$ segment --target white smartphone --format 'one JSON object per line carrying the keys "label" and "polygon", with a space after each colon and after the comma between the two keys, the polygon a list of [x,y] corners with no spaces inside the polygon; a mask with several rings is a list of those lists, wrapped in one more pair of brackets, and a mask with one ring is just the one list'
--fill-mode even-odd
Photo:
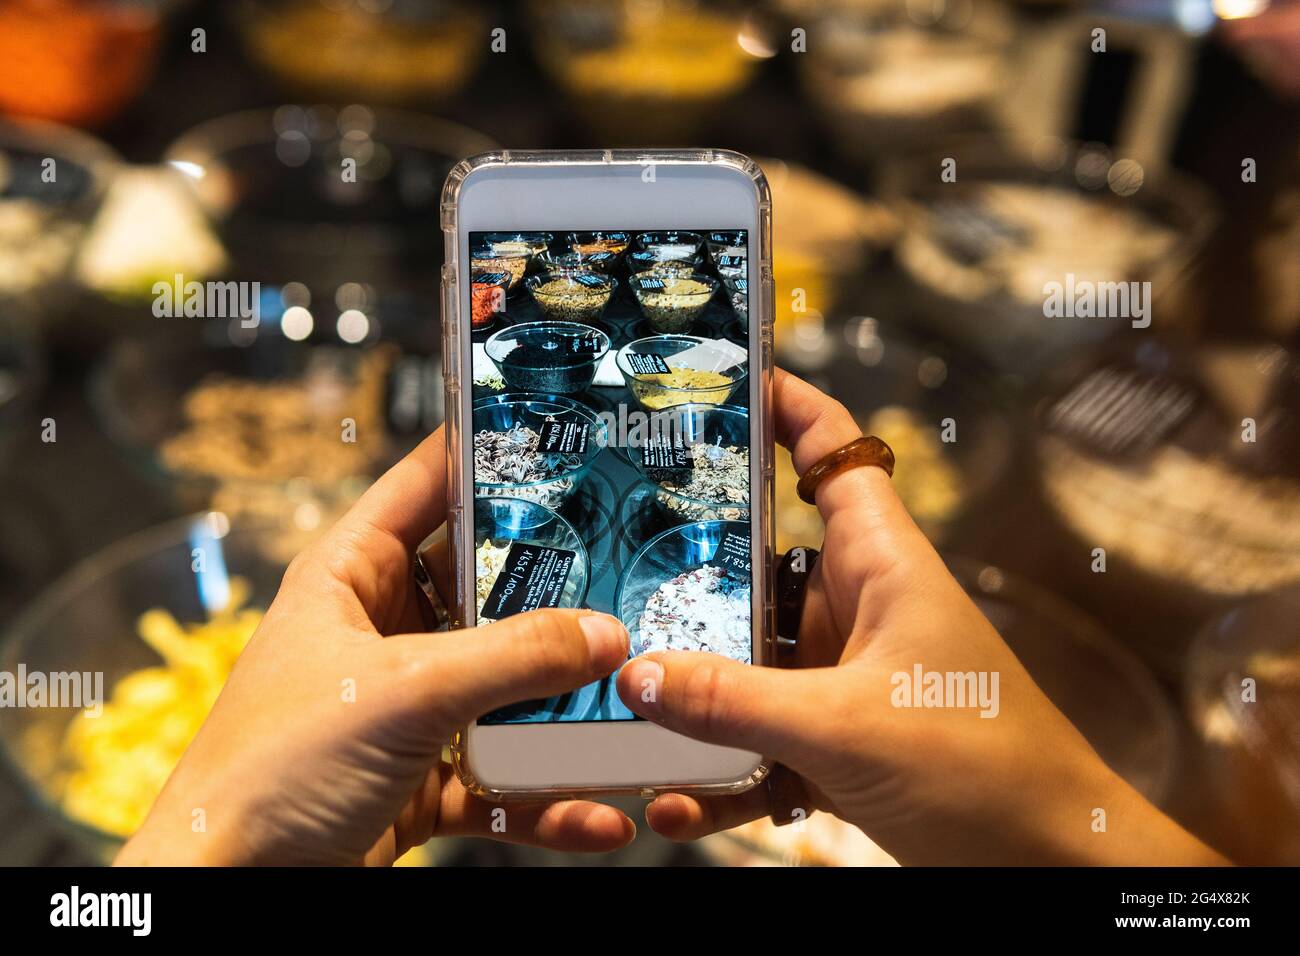
{"label": "white smartphone", "polygon": [[[472,626],[541,607],[587,607],[619,616],[629,630],[632,655],[663,649],[707,650],[755,665],[769,659],[773,640],[772,549],[773,442],[769,409],[772,373],[771,196],[757,163],[732,151],[491,152],[459,163],[444,185],[443,340],[449,462],[449,534],[454,578],[453,625]],[[459,733],[452,749],[457,772],[472,792],[495,799],[620,792],[740,792],[766,773],[761,755],[694,741],[635,717],[618,696],[612,677],[552,699],[519,703],[485,715]]]}

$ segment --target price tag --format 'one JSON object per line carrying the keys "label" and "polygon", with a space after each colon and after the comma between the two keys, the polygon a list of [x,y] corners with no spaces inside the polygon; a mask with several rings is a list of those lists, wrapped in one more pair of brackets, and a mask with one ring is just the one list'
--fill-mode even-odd
{"label": "price tag", "polygon": [[485,602],[481,614],[489,619],[498,619],[539,608],[557,606],[575,557],[575,551],[513,541],[505,562]]}
{"label": "price tag", "polygon": [[713,562],[718,566],[749,577],[752,569],[750,534],[727,531],[714,554]]}
{"label": "price tag", "polygon": [[577,282],[589,287],[604,288],[607,284],[606,280],[599,276],[586,274],[581,274],[574,277]]}
{"label": "price tag", "polygon": [[481,273],[473,276],[472,283],[476,285],[488,285],[495,286],[501,284],[509,278],[509,274],[500,272],[494,272],[492,273]]}
{"label": "price tag", "polygon": [[590,423],[575,421],[546,421],[541,426],[535,451],[543,454],[582,455],[587,451]]}
{"label": "price tag", "polygon": [[642,448],[642,463],[647,469],[660,470],[688,470],[694,468],[694,458],[689,447],[683,444],[680,434],[673,435],[655,434],[648,439]]}
{"label": "price tag", "polygon": [[601,339],[596,336],[586,336],[584,337],[572,337],[567,339],[569,344],[568,351],[572,354],[593,354],[601,350]]}
{"label": "price tag", "polygon": [[716,263],[719,269],[734,271],[743,270],[746,264],[746,260],[744,256],[736,255],[721,255],[716,259]]}
{"label": "price tag", "polygon": [[629,352],[626,355],[627,363],[635,375],[670,374],[671,370],[663,356],[657,354]]}
{"label": "price tag", "polygon": [[638,287],[644,290],[649,289],[654,289],[661,290],[665,288],[665,283],[661,278],[650,276],[642,276],[637,281]]}
{"label": "price tag", "polygon": [[609,262],[615,258],[613,254],[607,251],[604,251],[580,257],[580,261],[591,263],[602,264]]}

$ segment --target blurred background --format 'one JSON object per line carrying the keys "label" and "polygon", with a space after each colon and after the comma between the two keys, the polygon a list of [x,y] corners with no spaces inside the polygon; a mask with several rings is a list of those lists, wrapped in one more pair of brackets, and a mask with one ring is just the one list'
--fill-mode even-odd
{"label": "blurred background", "polygon": [[[1042,686],[1118,772],[1191,829],[1240,862],[1300,864],[1300,3],[1283,0],[832,0],[461,3],[431,0],[0,0],[0,670],[103,671],[111,702],[97,721],[67,709],[0,709],[0,864],[101,863],[136,826],[207,710],[293,554],[442,418],[438,347],[439,187],[456,159],[492,148],[714,146],[758,158],[774,189],[777,361],[835,395],[898,452],[897,486],[915,517]],[[406,863],[889,864],[863,835],[820,814],[799,830],[756,824],[687,848],[660,842],[646,828],[626,852],[591,860],[472,841],[435,842]],[[261,322],[155,316],[153,284],[174,278],[260,282]],[[1149,319],[1047,315],[1045,283],[1150,282]],[[820,543],[817,513],[798,502],[787,458],[778,478],[778,549]],[[358,419],[358,442],[338,442],[340,410]],[[339,189],[340,159],[356,159],[357,183]],[[194,569],[190,556],[203,543],[221,567]]]}

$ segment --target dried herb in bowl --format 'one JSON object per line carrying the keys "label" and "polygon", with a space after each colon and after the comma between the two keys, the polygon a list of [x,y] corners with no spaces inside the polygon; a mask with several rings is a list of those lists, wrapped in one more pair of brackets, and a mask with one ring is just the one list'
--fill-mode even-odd
{"label": "dried herb in bowl", "polygon": [[[476,432],[474,438],[474,480],[476,484],[498,486],[481,491],[485,495],[522,498],[551,509],[558,507],[575,485],[575,481],[565,474],[583,466],[583,457],[577,454],[548,454],[538,451],[541,436],[529,426],[519,425],[504,431],[483,429]],[[547,416],[546,422],[558,421],[554,416]]]}
{"label": "dried herb in bowl", "polygon": [[693,465],[690,469],[647,469],[647,476],[659,484],[657,499],[668,508],[690,521],[713,520],[747,520],[749,495],[749,448],[701,442],[691,448]]}

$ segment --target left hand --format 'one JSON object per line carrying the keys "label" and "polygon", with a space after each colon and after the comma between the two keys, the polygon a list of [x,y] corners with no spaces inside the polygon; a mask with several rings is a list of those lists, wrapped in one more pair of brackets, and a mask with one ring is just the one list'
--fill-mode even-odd
{"label": "left hand", "polygon": [[483,836],[566,851],[609,851],[628,844],[636,834],[633,823],[614,807],[574,800],[504,805],[489,804],[470,795],[440,756],[453,731],[498,706],[562,693],[609,674],[627,659],[627,631],[611,616],[583,610],[537,610],[469,631],[426,634],[412,572],[413,551],[445,518],[446,458],[441,428],[379,480],[329,532],[292,562],[272,603],[201,730],[184,755],[142,827],[119,854],[116,864],[391,864],[396,857],[433,836]]}

